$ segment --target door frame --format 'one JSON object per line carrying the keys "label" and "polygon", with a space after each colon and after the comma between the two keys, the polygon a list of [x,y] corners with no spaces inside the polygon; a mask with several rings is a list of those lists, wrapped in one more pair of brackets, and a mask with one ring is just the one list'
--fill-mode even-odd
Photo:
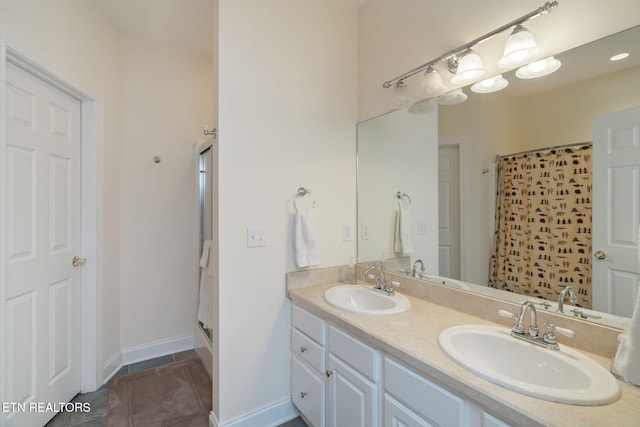
{"label": "door frame", "polygon": [[[103,334],[102,319],[102,304],[99,303],[98,282],[101,259],[98,254],[98,206],[102,203],[101,177],[99,160],[103,137],[101,132],[103,120],[104,102],[102,98],[92,95],[92,91],[87,90],[77,77],[67,75],[48,59],[33,50],[0,29],[0,99],[4,100],[0,104],[0,161],[4,162],[6,158],[6,87],[7,83],[6,64],[10,62],[31,73],[60,90],[80,100],[81,106],[81,255],[89,261],[80,271],[80,281],[81,293],[80,297],[81,311],[80,317],[81,327],[80,335],[81,359],[81,393],[95,391],[102,382],[102,338]],[[1,168],[0,177],[0,241],[5,241],[6,235],[6,168]],[[0,277],[0,312],[5,314],[6,280],[4,269]],[[0,339],[0,368],[4,369],[6,365],[6,352],[4,339]],[[0,262],[4,263],[6,256],[6,247],[0,244]],[[0,331],[4,331],[7,324],[3,314],[0,318]],[[5,388],[3,384],[0,388],[0,400],[4,400]]]}

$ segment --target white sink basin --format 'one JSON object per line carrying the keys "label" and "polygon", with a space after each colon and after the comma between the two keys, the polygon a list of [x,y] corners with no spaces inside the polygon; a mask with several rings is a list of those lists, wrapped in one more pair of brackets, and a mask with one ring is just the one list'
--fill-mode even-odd
{"label": "white sink basin", "polygon": [[388,296],[382,293],[372,290],[372,286],[356,285],[342,285],[328,289],[324,294],[324,299],[332,306],[351,312],[370,315],[388,315],[402,313],[410,308],[410,301],[403,295],[396,293],[392,296]]}
{"label": "white sink basin", "polygon": [[470,288],[467,284],[458,280],[440,276],[425,274],[420,276],[420,278],[425,280],[459,289],[469,290]]}
{"label": "white sink basin", "polygon": [[439,337],[439,345],[447,355],[466,369],[483,378],[512,390],[541,399],[562,403],[581,405],[598,405],[610,403],[618,399],[620,392],[619,384],[611,373],[591,359],[580,353],[564,346],[560,346],[560,350],[556,351],[525,342],[510,335],[510,329],[483,325],[461,325],[444,330]]}

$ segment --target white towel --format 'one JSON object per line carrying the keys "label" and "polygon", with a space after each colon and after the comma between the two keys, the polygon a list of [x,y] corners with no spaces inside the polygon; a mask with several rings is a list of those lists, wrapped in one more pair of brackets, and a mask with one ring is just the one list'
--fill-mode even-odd
{"label": "white towel", "polygon": [[320,264],[319,258],[317,225],[314,207],[307,207],[297,208],[294,218],[293,243],[294,259],[297,267],[305,267]]}
{"label": "white towel", "polygon": [[394,251],[397,253],[403,253],[405,254],[413,252],[411,237],[411,218],[410,207],[405,207],[402,202],[399,202],[395,225]]}
{"label": "white towel", "polygon": [[203,245],[203,252],[200,260],[201,274],[200,281],[199,300],[197,318],[202,323],[205,328],[212,328],[214,321],[213,314],[213,285],[215,262],[213,259],[214,253],[212,249],[213,241],[209,240],[206,240]]}
{"label": "white towel", "polygon": [[[621,376],[627,381],[633,384],[640,386],[640,290],[637,295],[636,303],[634,309],[631,319],[624,331],[618,338],[619,345],[613,361],[612,370],[615,374]],[[640,263],[640,229],[638,235],[638,258]]]}

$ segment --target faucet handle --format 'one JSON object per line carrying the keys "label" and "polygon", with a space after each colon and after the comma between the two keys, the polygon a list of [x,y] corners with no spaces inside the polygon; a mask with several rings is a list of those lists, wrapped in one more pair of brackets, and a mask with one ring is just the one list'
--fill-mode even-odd
{"label": "faucet handle", "polygon": [[498,313],[501,317],[510,318],[516,319],[514,324],[513,327],[514,330],[517,329],[520,331],[522,330],[517,328],[519,328],[518,324],[520,320],[520,316],[517,314],[504,310],[499,310]]}
{"label": "faucet handle", "polygon": [[575,337],[575,332],[569,329],[558,327],[555,324],[551,323],[547,320],[545,323],[547,330],[543,337],[544,342],[551,344],[558,344],[554,332],[556,331],[561,334],[570,337]]}
{"label": "faucet handle", "polygon": [[561,334],[571,338],[575,337],[575,332],[572,330],[566,328],[558,327],[556,325],[555,330],[556,331]]}
{"label": "faucet handle", "polygon": [[518,315],[514,313],[504,310],[499,310],[498,313],[501,317],[510,318],[518,318]]}

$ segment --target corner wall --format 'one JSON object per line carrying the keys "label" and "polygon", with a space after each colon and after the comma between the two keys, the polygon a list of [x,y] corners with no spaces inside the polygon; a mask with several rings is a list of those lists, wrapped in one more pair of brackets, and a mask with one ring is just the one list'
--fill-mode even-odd
{"label": "corner wall", "polygon": [[[299,185],[311,190],[305,201],[316,201],[322,266],[345,264],[355,253],[355,241],[341,242],[341,224],[355,224],[356,41],[357,11],[340,0],[219,0],[219,43],[220,251],[219,314],[220,334],[217,341],[219,379],[214,376],[214,397],[219,390],[218,401],[214,401],[214,414],[220,426],[250,418],[249,425],[269,425],[276,422],[251,413],[274,405],[268,410],[282,408],[295,416],[290,401],[290,312],[285,286],[285,272],[294,271],[291,240],[293,198]],[[264,227],[266,232],[266,247],[247,248],[247,229],[250,225]]]}
{"label": "corner wall", "polygon": [[[201,129],[205,123],[211,126],[212,106],[211,97],[213,76],[211,56],[172,47],[162,42],[125,35],[122,50],[122,138],[120,198],[121,316],[120,332],[124,363],[158,356],[153,347],[163,342],[175,351],[185,350],[181,346],[192,344],[197,311],[199,274],[197,193],[196,182],[196,143],[206,141]],[[154,162],[155,155],[161,159],[159,163]],[[136,357],[133,350],[141,352]]]}

